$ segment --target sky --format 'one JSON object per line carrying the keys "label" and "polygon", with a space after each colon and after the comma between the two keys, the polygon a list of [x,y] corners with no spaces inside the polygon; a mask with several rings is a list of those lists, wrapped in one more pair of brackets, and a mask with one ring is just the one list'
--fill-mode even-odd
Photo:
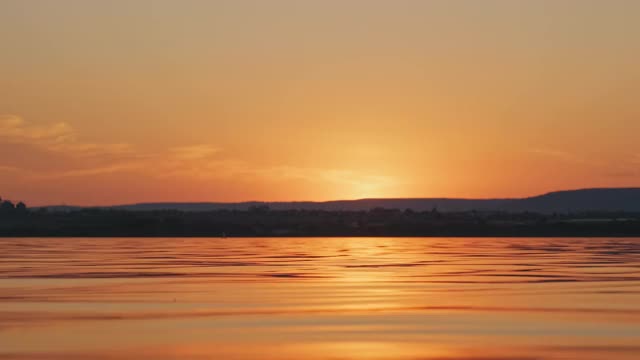
{"label": "sky", "polygon": [[157,201],[272,201],[350,199],[376,197],[521,197],[562,189],[640,186],[640,1],[628,0],[385,0],[179,0],[0,0],[0,196],[34,205],[68,204],[99,205]]}

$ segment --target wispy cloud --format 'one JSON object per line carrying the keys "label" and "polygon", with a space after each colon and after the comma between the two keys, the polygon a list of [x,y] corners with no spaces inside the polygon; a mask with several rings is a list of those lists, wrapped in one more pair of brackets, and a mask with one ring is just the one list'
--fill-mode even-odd
{"label": "wispy cloud", "polygon": [[34,179],[48,179],[46,180],[78,177],[84,177],[130,171],[139,169],[140,164],[136,162],[131,163],[118,163],[104,166],[90,167],[78,169],[71,169],[45,173],[32,174],[31,178]]}
{"label": "wispy cloud", "polygon": [[11,164],[0,164],[0,171],[35,181],[90,177],[119,173],[129,173],[145,179],[165,179],[169,178],[193,180],[225,180],[248,179],[252,181],[299,181],[329,184],[341,187],[362,189],[363,193],[374,193],[380,189],[396,184],[393,178],[378,174],[364,173],[346,169],[303,167],[285,165],[275,166],[258,166],[245,160],[231,157],[214,144],[198,144],[173,147],[154,152],[144,152],[128,144],[106,143],[95,143],[83,141],[76,130],[67,123],[37,124],[29,123],[17,116],[0,116],[0,142],[11,144],[25,144],[43,151],[81,160],[71,164],[47,170],[37,170],[26,167],[16,167]]}
{"label": "wispy cloud", "polygon": [[[37,171],[26,166],[20,167],[0,164],[0,171],[10,172],[15,175],[21,175],[33,180],[37,180],[89,176],[130,170],[142,164],[140,161],[141,155],[137,153],[131,145],[122,143],[95,143],[82,141],[77,131],[70,125],[64,122],[41,124],[31,123],[17,116],[3,114],[0,118],[0,143],[25,145],[43,153],[55,153],[63,158],[76,159],[73,165],[66,165],[51,169]],[[4,154],[9,158],[13,154]]]}
{"label": "wispy cloud", "polygon": [[122,143],[93,143],[80,141],[77,131],[70,125],[64,122],[60,122],[48,124],[36,124],[28,122],[18,116],[10,115],[2,115],[0,118],[0,141],[11,144],[23,144],[32,146],[49,151],[63,153],[68,156],[81,157],[113,156],[133,153],[133,149],[131,145]]}
{"label": "wispy cloud", "polygon": [[57,144],[73,140],[74,132],[70,126],[66,123],[62,122],[44,125],[39,125],[29,124],[21,118],[13,115],[4,115],[0,117],[0,135],[3,139],[11,142],[22,143],[53,144]]}

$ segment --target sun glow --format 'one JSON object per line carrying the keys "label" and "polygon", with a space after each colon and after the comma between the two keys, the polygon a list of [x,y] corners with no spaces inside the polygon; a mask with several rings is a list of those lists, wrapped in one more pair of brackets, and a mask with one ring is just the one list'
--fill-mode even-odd
{"label": "sun glow", "polygon": [[354,199],[378,198],[388,197],[387,192],[386,194],[385,189],[376,184],[364,183],[354,187],[350,193],[349,198]]}
{"label": "sun glow", "polygon": [[354,179],[348,182],[344,192],[340,198],[356,199],[394,197],[393,188],[397,185],[393,178],[380,176],[370,176],[368,177],[363,177],[358,179]]}

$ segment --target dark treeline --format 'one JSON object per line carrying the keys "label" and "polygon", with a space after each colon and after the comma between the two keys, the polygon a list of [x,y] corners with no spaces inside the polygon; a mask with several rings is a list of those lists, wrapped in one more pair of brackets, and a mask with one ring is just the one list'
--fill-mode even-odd
{"label": "dark treeline", "polygon": [[18,215],[27,213],[27,207],[25,203],[19,202],[16,204],[9,200],[4,200],[0,197],[0,217],[4,216],[5,218],[12,215]]}
{"label": "dark treeline", "polygon": [[197,236],[215,237],[310,236],[540,236],[640,236],[640,213],[618,212],[590,212],[546,215],[528,212],[517,213],[468,211],[464,212],[453,212],[398,210],[378,208],[366,211],[276,210],[271,210],[266,206],[257,206],[245,211],[235,210],[220,210],[203,212],[159,211],[130,211],[107,209],[84,209],[65,212],[42,209],[29,210],[23,204],[18,206],[4,201],[0,211],[0,236],[123,237],[127,236],[164,237]]}

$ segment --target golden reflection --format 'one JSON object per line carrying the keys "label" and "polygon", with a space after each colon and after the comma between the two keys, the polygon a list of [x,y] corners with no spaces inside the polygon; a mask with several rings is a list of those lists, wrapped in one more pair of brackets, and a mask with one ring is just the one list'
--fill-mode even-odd
{"label": "golden reflection", "polygon": [[[635,255],[640,239],[620,241],[608,239],[482,239],[411,238],[211,239],[18,239],[0,242],[0,252],[6,256],[0,267],[0,358],[7,359],[70,359],[137,359],[141,354],[158,360],[191,359],[336,359],[465,360],[477,358],[496,360],[535,359],[556,360],[599,359],[615,355],[615,359],[636,360],[640,314],[638,259]],[[567,252],[549,251],[549,242],[564,247]],[[67,257],[63,262],[58,257],[61,252]]]}

